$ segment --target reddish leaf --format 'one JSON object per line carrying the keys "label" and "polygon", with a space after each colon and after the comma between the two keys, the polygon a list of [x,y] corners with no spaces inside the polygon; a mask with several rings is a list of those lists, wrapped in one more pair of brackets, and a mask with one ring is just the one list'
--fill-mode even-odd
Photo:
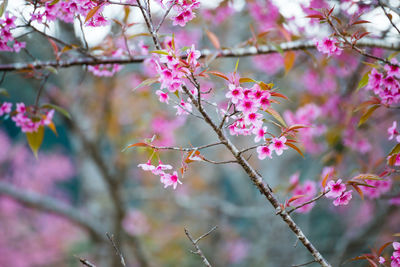
{"label": "reddish leaf", "polygon": [[287,201],[288,205],[289,204],[294,201],[298,199],[307,196],[305,195],[297,195],[295,196],[294,196]]}
{"label": "reddish leaf", "polygon": [[354,21],[353,25],[359,24],[370,23],[369,21],[364,20],[360,20],[355,22]]}
{"label": "reddish leaf", "polygon": [[227,76],[220,72],[216,71],[210,71],[206,72],[209,73],[213,75],[217,76],[226,80],[229,81],[229,78]]}
{"label": "reddish leaf", "polygon": [[384,180],[378,176],[374,174],[370,174],[366,173],[368,174],[360,174],[352,178],[353,179],[358,180],[356,179],[365,180]]}
{"label": "reddish leaf", "polygon": [[286,74],[291,70],[294,65],[295,60],[296,56],[296,53],[293,51],[289,51],[285,53],[284,58],[284,62],[285,74]]}
{"label": "reddish leaf", "polygon": [[222,47],[220,47],[220,43],[218,37],[212,32],[208,30],[206,30],[206,33],[211,42],[216,49],[218,50]]}
{"label": "reddish leaf", "polygon": [[239,83],[249,83],[250,82],[257,83],[257,81],[253,80],[255,79],[249,78],[243,77],[245,78],[240,78],[239,81]]}
{"label": "reddish leaf", "polygon": [[271,108],[266,108],[265,111],[274,117],[282,126],[287,127],[287,124],[286,123],[279,113],[275,110]]}
{"label": "reddish leaf", "polygon": [[306,125],[300,124],[295,124],[293,125],[288,128],[287,127],[287,131],[292,131],[304,128],[308,128],[311,127]]}
{"label": "reddish leaf", "polygon": [[324,18],[322,15],[318,14],[312,14],[314,15],[309,15],[305,17],[307,18],[311,18],[323,20]]}
{"label": "reddish leaf", "polygon": [[392,242],[388,242],[386,243],[380,247],[380,249],[378,251],[378,256],[380,256],[385,248],[390,245],[392,244]]}
{"label": "reddish leaf", "polygon": [[280,93],[276,92],[270,92],[271,96],[283,98],[287,100],[289,100],[286,96]]}
{"label": "reddish leaf", "polygon": [[49,38],[48,39],[48,40],[50,43],[53,49],[55,55],[57,59],[59,58],[58,51],[59,53],[59,49],[58,47],[54,40],[53,40]]}
{"label": "reddish leaf", "polygon": [[287,143],[287,141],[285,144],[290,147],[297,151],[304,159],[304,155],[300,149],[295,145],[291,143]]}
{"label": "reddish leaf", "polygon": [[381,106],[380,104],[376,104],[376,105],[371,106],[362,116],[359,121],[358,126],[360,126],[365,123],[368,119],[373,113],[373,112]]}
{"label": "reddish leaf", "polygon": [[98,5],[92,9],[88,12],[86,17],[85,19],[85,23],[91,19],[98,11],[101,7],[103,5]]}
{"label": "reddish leaf", "polygon": [[351,184],[351,185],[357,192],[360,196],[363,201],[364,199],[363,191],[355,184]]}
{"label": "reddish leaf", "polygon": [[330,175],[329,174],[328,172],[323,179],[321,183],[323,189],[326,187],[327,181]]}
{"label": "reddish leaf", "polygon": [[388,155],[389,156],[396,154],[398,154],[400,151],[400,143],[396,145],[391,151]]}

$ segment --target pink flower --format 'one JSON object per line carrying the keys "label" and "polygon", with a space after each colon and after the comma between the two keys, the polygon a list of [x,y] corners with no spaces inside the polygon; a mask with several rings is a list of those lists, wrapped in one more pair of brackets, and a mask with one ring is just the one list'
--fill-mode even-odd
{"label": "pink flower", "polygon": [[384,259],[381,255],[379,258],[379,263],[381,264],[385,263],[386,259],[385,261],[385,257]]}
{"label": "pink flower", "polygon": [[229,91],[227,92],[225,96],[230,99],[233,104],[237,104],[238,102],[244,98],[244,93],[243,95],[242,89],[241,87],[237,87],[237,86],[233,84],[229,84]]}
{"label": "pink flower", "polygon": [[169,186],[173,186],[173,187],[175,190],[178,184],[182,184],[183,183],[179,180],[178,175],[176,171],[174,171],[173,174],[166,174],[162,175],[160,181],[164,184],[164,188],[167,188]]}
{"label": "pink flower", "polygon": [[326,195],[326,197],[331,198],[336,198],[341,196],[344,191],[346,191],[346,186],[347,185],[343,184],[341,179],[338,179],[336,182],[331,180],[332,181],[329,181],[325,190],[330,190]]}
{"label": "pink flower", "polygon": [[26,108],[24,103],[17,103],[16,106],[16,110],[18,113],[22,113],[22,114],[26,112]]}
{"label": "pink flower", "polygon": [[259,142],[259,141],[264,139],[264,137],[267,132],[267,128],[265,125],[264,127],[260,127],[256,128],[253,129],[252,133],[256,135],[255,139],[254,140],[255,142]]}
{"label": "pink flower", "polygon": [[148,162],[144,164],[138,164],[138,167],[143,169],[145,171],[152,171],[156,169],[156,167],[152,165],[150,160],[148,160]]}
{"label": "pink flower", "polygon": [[159,97],[159,101],[164,103],[169,104],[169,97],[168,93],[166,93],[160,90],[157,90],[156,93]]}
{"label": "pink flower", "polygon": [[201,55],[200,51],[196,50],[194,44],[192,44],[191,48],[186,51],[187,53],[187,62],[193,67],[191,68],[195,68],[198,63],[197,60]]}
{"label": "pink flower", "polygon": [[[394,66],[387,64],[384,67],[384,68],[387,72],[388,75],[398,77],[396,78],[400,78],[400,68],[398,66]],[[394,57],[391,61],[391,63],[396,64],[398,64],[398,62]]]}
{"label": "pink flower", "polygon": [[244,100],[238,105],[237,109],[245,114],[251,113],[252,112],[256,112],[258,110],[258,106],[256,104],[253,100]]}
{"label": "pink flower", "polygon": [[52,110],[48,111],[45,116],[43,120],[42,118],[41,124],[42,122],[42,125],[48,125],[52,123],[53,115],[54,117],[54,112],[55,112],[53,108]]}
{"label": "pink flower", "polygon": [[5,102],[1,105],[0,110],[0,116],[5,115],[3,114],[7,114],[11,112],[12,104],[13,103]]}
{"label": "pink flower", "polygon": [[272,151],[270,150],[268,146],[260,146],[258,147],[257,148],[258,158],[261,160],[265,159],[268,155],[269,158],[272,158]]}
{"label": "pink flower", "polygon": [[165,170],[173,169],[172,168],[172,166],[167,164],[163,164],[161,160],[160,159],[159,164],[156,168],[151,170],[153,174],[158,175],[163,175]]}
{"label": "pink flower", "polygon": [[352,190],[348,190],[350,191],[344,192],[335,200],[334,200],[333,204],[336,206],[345,205],[347,205],[352,198]]}
{"label": "pink flower", "polygon": [[244,120],[246,125],[252,125],[257,128],[259,128],[261,127],[263,123],[261,119],[262,119],[263,115],[259,113],[252,112],[245,115]]}
{"label": "pink flower", "polygon": [[387,131],[388,131],[389,136],[388,140],[392,140],[393,139],[395,135],[397,135],[396,140],[398,142],[400,142],[400,137],[399,133],[396,128],[397,128],[397,122],[395,121],[393,121],[393,123],[391,127],[389,127]]}
{"label": "pink flower", "polygon": [[15,28],[16,26],[14,22],[15,22],[16,18],[15,16],[10,16],[10,14],[11,13],[7,12],[5,14],[5,19],[0,19],[0,24],[2,24],[2,26],[6,29]]}
{"label": "pink flower", "polygon": [[179,104],[174,106],[177,110],[176,115],[185,115],[190,113],[191,111],[192,113],[192,105],[189,103],[185,103],[182,99],[181,102]]}
{"label": "pink flower", "polygon": [[284,152],[282,151],[288,149],[288,148],[285,144],[287,140],[286,137],[282,136],[279,138],[274,138],[270,141],[273,142],[269,145],[269,149],[272,151],[275,151],[278,156],[279,156]]}
{"label": "pink flower", "polygon": [[317,50],[322,53],[329,55],[329,56],[334,55],[340,55],[342,51],[342,49],[337,46],[337,40],[333,39],[330,39],[326,37],[321,41],[322,40],[316,40],[315,45],[316,43]]}

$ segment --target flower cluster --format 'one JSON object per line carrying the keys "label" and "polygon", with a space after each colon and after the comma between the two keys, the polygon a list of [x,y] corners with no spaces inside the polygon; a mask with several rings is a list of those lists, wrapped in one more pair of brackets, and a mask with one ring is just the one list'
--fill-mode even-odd
{"label": "flower cluster", "polygon": [[[68,23],[73,23],[75,17],[80,15],[85,18],[91,10],[92,10],[99,5],[96,2],[91,0],[63,0],[59,1],[49,1],[45,3],[42,7],[36,9],[32,16],[32,20],[41,23],[49,22],[50,21],[54,21],[58,18]],[[105,5],[104,3],[91,18],[87,21],[85,25],[94,27],[107,25],[109,22],[102,16],[101,12]]]}
{"label": "flower cluster", "polygon": [[[388,128],[388,132],[389,138],[387,139],[392,140],[396,136],[395,140],[399,143],[400,143],[400,134],[397,130],[397,121],[393,121],[393,122],[392,126]],[[400,153],[397,154],[393,156],[395,156],[394,166],[400,166]]]}
{"label": "flower cluster", "polygon": [[400,267],[400,243],[398,242],[393,242],[392,246],[393,244],[394,251],[391,257],[391,267]]}
{"label": "flower cluster", "polygon": [[[314,181],[307,180],[302,184],[299,183],[299,175],[300,174],[296,173],[290,177],[290,185],[293,189],[292,193],[295,198],[296,196],[300,197],[294,200],[290,203],[293,206],[299,206],[312,199],[313,199],[316,193],[316,185]],[[311,203],[303,206],[303,207],[296,209],[296,212],[301,213],[306,213],[310,211],[314,207],[315,203],[316,202]]]}
{"label": "flower cluster", "polygon": [[6,12],[4,18],[0,20],[0,51],[19,52],[20,52],[20,50],[26,46],[25,42],[20,42],[16,40],[15,39],[10,31],[16,27],[15,23],[16,17],[14,16],[10,16],[10,13]]}
{"label": "flower cluster", "polygon": [[326,187],[325,186],[325,191],[329,191],[330,192],[326,193],[326,197],[330,198],[335,199],[333,203],[335,206],[346,205],[347,205],[352,198],[352,190],[346,191],[346,185],[342,183],[342,182],[341,178],[336,181],[332,181],[334,180],[329,181]]}
{"label": "flower cluster", "polygon": [[342,52],[342,48],[338,47],[337,45],[338,43],[336,39],[331,39],[326,37],[321,40],[316,40],[315,43],[316,47],[318,51],[329,56],[334,55],[340,55]]}
{"label": "flower cluster", "polygon": [[299,134],[300,139],[307,151],[311,153],[317,153],[323,148],[313,140],[326,132],[326,126],[321,124],[317,125],[316,120],[322,116],[321,108],[314,104],[310,103],[301,107],[294,113],[288,110],[283,113],[284,118],[288,125],[300,124],[310,126],[310,127],[302,129],[302,130]]}
{"label": "flower cluster", "polygon": [[[394,66],[386,64],[384,68],[386,70],[382,73],[375,69],[370,72],[369,77],[368,83],[366,89],[373,91],[375,95],[379,96],[383,102],[385,104],[389,105],[396,104],[400,103],[400,84],[398,79],[400,78],[400,68],[395,65]],[[396,64],[398,63],[396,59],[392,59],[392,63]]]}
{"label": "flower cluster", "polygon": [[[161,83],[160,90],[155,91],[161,102],[169,104],[169,93],[183,92],[182,86],[188,86],[185,84],[190,84],[187,80],[187,76],[197,71],[201,64],[197,61],[200,56],[200,52],[195,49],[194,45],[189,49],[186,50],[186,58],[182,59],[179,52],[175,49],[175,45],[173,40],[166,42],[167,52],[163,52],[160,56],[155,56],[154,61],[156,65],[156,69],[159,76],[158,81]],[[177,104],[174,106],[177,110],[177,116],[184,115],[192,112],[192,106],[190,103],[190,99],[186,99],[180,98]],[[192,93],[196,93],[196,89],[192,89]]]}
{"label": "flower cluster", "polygon": [[363,192],[365,195],[366,196],[372,199],[377,198],[378,198],[383,194],[387,192],[391,189],[392,183],[392,181],[388,179],[386,180],[365,180],[365,182],[369,185],[374,186],[372,187],[363,187]]}
{"label": "flower cluster", "polygon": [[174,8],[177,13],[178,14],[172,17],[173,23],[173,25],[185,26],[187,22],[188,22],[195,18],[195,15],[193,11],[194,9],[198,9],[200,6],[200,2],[197,0],[180,0],[176,1],[170,1],[170,4],[173,4],[175,2]]}
{"label": "flower cluster", "polygon": [[88,70],[94,74],[96,76],[112,77],[115,73],[119,71],[123,68],[121,65],[117,64],[101,64],[93,66],[88,66]]}
{"label": "flower cluster", "polygon": [[177,185],[182,183],[179,179],[177,172],[175,171],[171,174],[172,173],[168,173],[164,172],[167,170],[171,170],[172,166],[167,164],[163,164],[160,160],[158,166],[156,166],[152,165],[150,159],[148,162],[143,164],[139,164],[138,167],[142,168],[145,171],[150,171],[155,175],[156,175],[160,176],[160,180],[163,185],[164,183],[164,188],[166,188],[172,185],[175,190],[177,186]]}
{"label": "flower cluster", "polygon": [[41,114],[34,112],[34,108],[30,107],[26,107],[24,103],[17,103],[15,111],[11,113],[11,104],[5,102],[1,107],[0,112],[0,116],[3,111],[3,105],[4,107],[4,114],[9,113],[12,115],[11,119],[15,122],[16,126],[21,128],[22,132],[36,132],[40,126],[50,125],[52,123],[52,119],[54,115],[54,110],[52,109],[47,111],[43,114]]}

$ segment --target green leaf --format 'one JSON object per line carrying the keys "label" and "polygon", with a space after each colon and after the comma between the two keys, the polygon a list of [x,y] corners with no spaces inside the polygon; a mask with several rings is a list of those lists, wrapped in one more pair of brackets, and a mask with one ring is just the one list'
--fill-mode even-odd
{"label": "green leaf", "polygon": [[396,145],[391,151],[388,156],[394,155],[400,153],[400,143]]}
{"label": "green leaf", "polygon": [[150,53],[155,53],[164,55],[168,55],[168,52],[167,52],[163,50],[153,50],[155,51],[150,51]]}
{"label": "green leaf", "polygon": [[9,97],[9,95],[6,89],[2,88],[0,88],[0,95],[5,95],[3,96]]}
{"label": "green leaf", "polygon": [[365,73],[359,82],[357,87],[356,91],[357,93],[359,89],[367,85],[369,80],[369,75],[371,71],[367,71],[369,72]]}
{"label": "green leaf", "polygon": [[68,111],[61,107],[56,105],[47,103],[48,104],[44,104],[40,107],[42,108],[53,109],[60,113],[64,116],[69,119],[71,119],[71,116]]}
{"label": "green leaf", "polygon": [[50,6],[54,5],[60,1],[61,0],[55,0],[51,2],[50,5]]}
{"label": "green leaf", "polygon": [[272,44],[275,48],[277,51],[278,52],[280,53],[283,58],[284,56],[284,52],[280,46],[276,44]]}
{"label": "green leaf", "polygon": [[1,3],[3,4],[0,4],[0,17],[3,15],[7,7],[8,1],[9,0],[5,0]]}
{"label": "green leaf", "polygon": [[37,154],[40,147],[42,143],[44,135],[44,128],[43,126],[39,126],[38,130],[35,132],[27,132],[26,135],[28,143],[30,147],[36,158],[37,158]]}
{"label": "green leaf", "polygon": [[375,110],[381,106],[380,104],[376,104],[376,105],[371,106],[362,116],[359,121],[358,126],[360,126],[365,123],[368,119],[373,113]]}
{"label": "green leaf", "polygon": [[389,61],[400,53],[400,52],[395,52],[391,54],[390,54],[388,58]]}
{"label": "green leaf", "polygon": [[287,128],[287,124],[286,123],[279,113],[275,110],[271,108],[266,108],[265,111],[271,115],[283,126]]}
{"label": "green leaf", "polygon": [[235,69],[234,71],[236,74],[239,64],[239,58],[236,63]]}
{"label": "green leaf", "polygon": [[133,89],[131,90],[134,91],[140,88],[145,86],[149,86],[157,82],[158,82],[158,78],[149,78],[145,80]]}

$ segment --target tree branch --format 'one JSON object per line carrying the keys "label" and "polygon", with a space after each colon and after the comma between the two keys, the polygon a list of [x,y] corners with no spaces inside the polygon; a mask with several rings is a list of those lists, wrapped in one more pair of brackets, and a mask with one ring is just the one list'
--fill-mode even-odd
{"label": "tree branch", "polygon": [[196,249],[196,251],[190,251],[193,253],[198,255],[202,258],[204,265],[208,266],[206,267],[211,267],[211,265],[199,247],[198,244],[199,241],[204,238],[210,234],[216,229],[217,229],[217,226],[214,226],[213,228],[206,233],[201,236],[195,240],[193,238],[190,234],[186,228],[184,228],[185,233],[188,238]]}
{"label": "tree branch", "polygon": [[[12,71],[36,69],[42,69],[47,67],[62,68],[66,68],[74,66],[80,66],[106,64],[133,64],[142,62],[150,56],[144,56],[138,55],[131,57],[110,57],[104,56],[75,58],[62,60],[42,61],[21,62],[6,64],[0,64],[0,71]],[[240,57],[260,55],[274,53],[278,53],[278,50],[287,51],[310,49],[315,49],[315,45],[313,41],[307,40],[296,40],[298,41],[284,42],[277,45],[261,45],[257,47],[252,46],[241,48],[236,48],[217,50],[213,50],[205,49],[201,50],[201,59],[211,55],[215,55],[219,58],[232,57]],[[365,38],[357,42],[357,46],[360,47],[381,48],[391,50],[400,50],[400,42],[394,42],[386,40],[372,39]]]}
{"label": "tree branch", "polygon": [[37,193],[29,191],[25,191],[18,188],[5,182],[0,182],[0,195],[4,195],[9,197],[18,202],[27,206],[40,210],[45,211],[61,216],[78,225],[87,231],[94,236],[99,240],[106,241],[104,234],[105,231],[102,226],[88,218],[88,213],[83,213],[76,209],[58,200],[51,197],[41,195]]}

